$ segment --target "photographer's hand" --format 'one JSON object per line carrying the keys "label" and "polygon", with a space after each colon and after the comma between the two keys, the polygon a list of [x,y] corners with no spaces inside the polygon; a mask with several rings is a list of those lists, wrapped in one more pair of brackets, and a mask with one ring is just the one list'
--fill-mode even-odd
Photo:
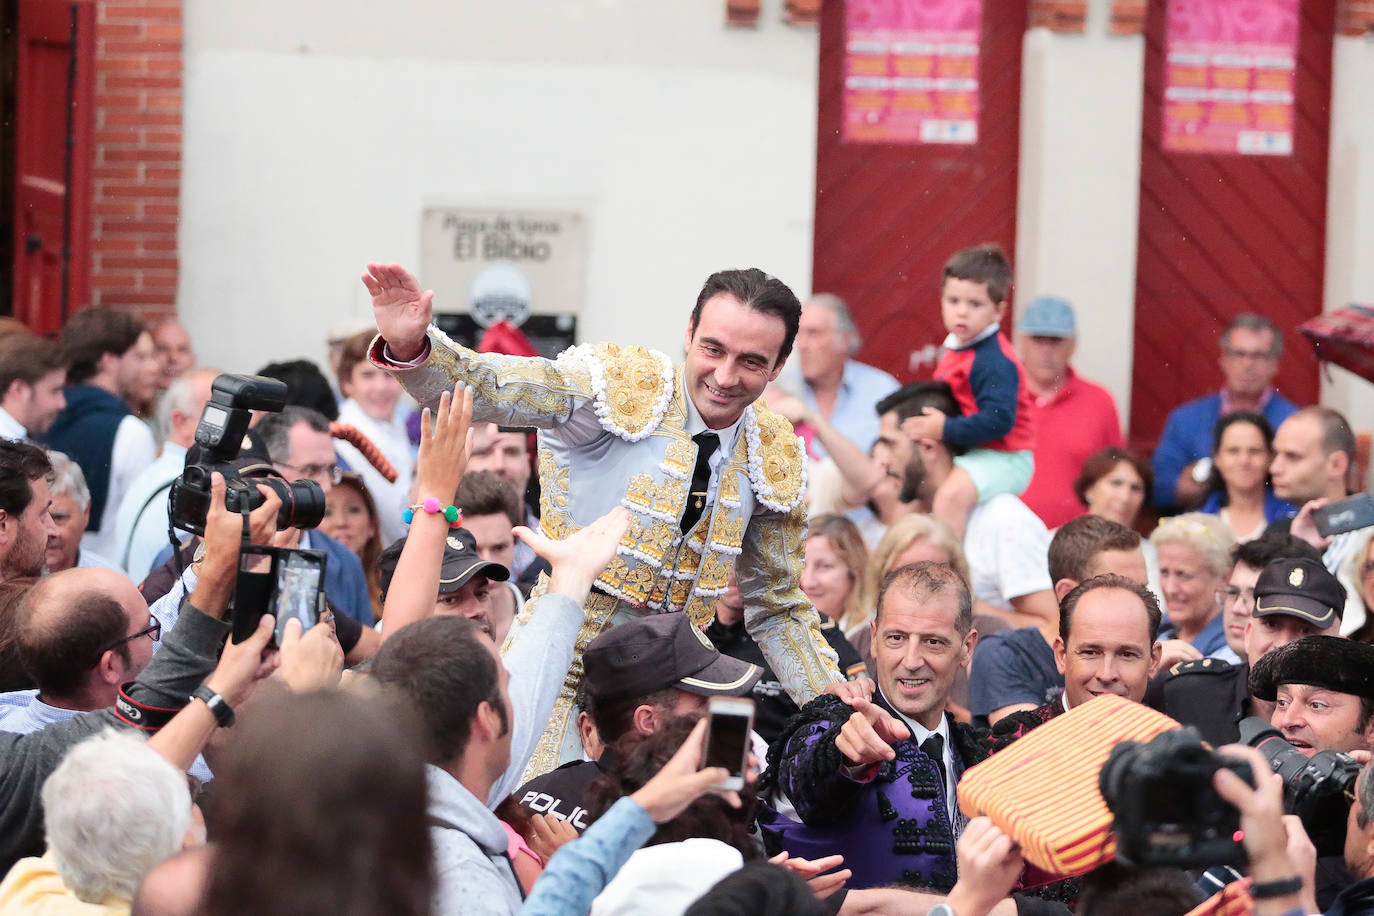
{"label": "photographer's hand", "polygon": [[[210,504],[205,524],[205,555],[190,603],[205,614],[218,618],[222,617],[235,585],[238,561],[243,532],[242,516],[225,508],[226,485],[223,476],[217,472],[212,475]],[[253,543],[266,544],[276,530],[276,519],[281,503],[277,495],[267,487],[259,486],[265,501],[249,515],[249,534]]]}
{"label": "photographer's hand", "polygon": [[956,847],[958,880],[945,902],[960,916],[985,916],[1000,901],[1010,893],[1024,865],[1020,847],[987,817],[978,817],[971,820],[960,837]]}
{"label": "photographer's hand", "polygon": [[[273,634],[274,618],[265,614],[260,620],[257,628],[243,643],[227,643],[218,663],[204,683],[236,711],[248,699],[257,683],[271,674],[277,666],[277,652],[267,647]],[[170,722],[149,739],[149,746],[180,770],[188,769],[218,727],[217,719],[204,702],[192,699]]]}
{"label": "photographer's hand", "polygon": [[519,525],[512,531],[538,555],[548,561],[551,567],[548,593],[559,594],[571,599],[580,605],[584,603],[596,579],[615,555],[615,551],[630,524],[630,515],[626,508],[618,506],[606,514],[560,541],[552,540],[540,533]]}
{"label": "photographer's hand", "polygon": [[368,263],[362,281],[372,298],[376,323],[393,357],[398,360],[409,361],[421,355],[426,341],[426,332],[432,317],[433,291],[423,291],[414,275],[398,264]]}
{"label": "photographer's hand", "polygon": [[[1286,881],[1299,876],[1298,866],[1289,855],[1289,832],[1284,822],[1283,779],[1273,771],[1263,755],[1249,746],[1229,745],[1218,750],[1223,756],[1242,760],[1249,764],[1255,777],[1254,788],[1228,769],[1218,769],[1212,781],[1219,795],[1240,812],[1244,846],[1250,860],[1248,872],[1255,885]],[[1257,900],[1255,912],[1259,916],[1283,914],[1297,907],[1304,897],[1300,889],[1289,894]]]}
{"label": "photographer's hand", "polygon": [[344,656],[331,625],[326,622],[318,623],[302,636],[301,620],[293,618],[286,623],[279,651],[280,661],[279,675],[289,689],[297,694],[339,686]]}

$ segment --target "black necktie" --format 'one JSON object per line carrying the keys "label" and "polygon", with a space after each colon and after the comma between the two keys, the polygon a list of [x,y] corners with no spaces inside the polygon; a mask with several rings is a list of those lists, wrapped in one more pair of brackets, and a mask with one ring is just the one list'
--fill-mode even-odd
{"label": "black necktie", "polygon": [[719,438],[716,433],[708,431],[694,435],[692,439],[697,448],[697,453],[685,509],[681,519],[681,530],[684,534],[691,530],[703,513],[711,475],[710,459],[719,446]]}
{"label": "black necktie", "polygon": [[934,761],[940,774],[940,783],[942,795],[946,790],[947,780],[943,756],[944,744],[942,736],[937,733],[931,733],[920,746],[923,753]]}

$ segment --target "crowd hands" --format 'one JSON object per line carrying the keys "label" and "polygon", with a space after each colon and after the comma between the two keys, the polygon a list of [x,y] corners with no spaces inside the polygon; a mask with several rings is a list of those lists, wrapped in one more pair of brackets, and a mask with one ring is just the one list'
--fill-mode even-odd
{"label": "crowd hands", "polygon": [[[263,367],[288,387],[288,409],[256,419],[239,470],[315,482],[328,507],[322,525],[277,530],[282,501],[271,486],[245,515],[225,509],[225,477],[213,475],[204,537],[166,550],[166,484],[179,474],[216,371],[196,368],[185,331],[173,323],[149,330],[107,313],[77,321],[60,353],[26,336],[0,337],[4,390],[4,478],[28,484],[0,508],[0,673],[14,692],[0,696],[3,862],[0,909],[21,914],[63,898],[133,914],[277,912],[512,913],[1187,913],[1215,889],[1201,873],[1107,865],[1069,882],[1028,866],[1013,826],[960,808],[958,782],[1028,733],[1106,694],[1170,714],[1257,775],[1252,784],[1221,768],[1212,789],[1238,812],[1255,914],[1374,912],[1374,830],[1365,814],[1374,698],[1362,649],[1373,543],[1367,532],[1321,535],[1313,513],[1346,494],[1355,438],[1334,411],[1289,406],[1271,389],[1279,332],[1258,316],[1242,316],[1222,336],[1222,408],[1196,402],[1172,414],[1153,464],[1124,449],[1114,409],[1069,369],[1075,322],[1061,299],[1031,305],[1016,350],[972,358],[1025,366],[1020,386],[1063,440],[1034,450],[1035,479],[983,500],[985,479],[961,458],[979,445],[960,422],[1004,410],[973,390],[971,418],[949,386],[855,374],[856,331],[841,301],[817,296],[801,311],[800,378],[777,378],[763,398],[805,437],[812,522],[798,581],[767,584],[805,593],[842,672],[814,699],[791,697],[754,639],[750,602],[732,574],[703,636],[683,614],[651,615],[585,634],[590,608],[604,597],[602,573],[633,545],[638,518],[620,506],[558,539],[541,532],[528,438],[478,400],[479,379],[447,385],[413,413],[395,376],[429,357],[432,296],[402,267],[372,264],[365,276],[379,330],[342,327],[329,341],[338,391],[308,362]],[[233,627],[241,545],[327,552],[320,619]],[[1340,766],[1349,813],[1343,851],[1313,846],[1271,755],[1236,743],[1244,715],[1272,725],[1295,754]],[[995,258],[985,250],[944,278],[943,317],[960,345],[979,346],[978,314],[1006,307]],[[722,789],[728,770],[706,765],[714,695],[753,696],[755,736],[739,789]],[[107,478],[86,481],[82,429],[64,426],[63,380],[72,400],[120,399]],[[565,716],[582,761],[536,768],[545,734]],[[82,358],[80,343],[105,336],[129,343]],[[560,693],[579,666],[584,672],[572,705]],[[1027,445],[1013,427],[997,427],[1012,451]],[[45,437],[74,455],[26,444]]]}

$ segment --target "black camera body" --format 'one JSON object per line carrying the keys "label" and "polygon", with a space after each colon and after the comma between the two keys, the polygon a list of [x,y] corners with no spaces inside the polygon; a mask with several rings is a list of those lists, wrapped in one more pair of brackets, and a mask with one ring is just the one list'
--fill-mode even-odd
{"label": "black camera body", "polygon": [[257,486],[266,486],[278,495],[282,503],[277,522],[278,529],[317,527],[324,517],[325,496],[319,484],[309,480],[289,482],[276,473],[244,479],[235,461],[241,452],[254,410],[280,412],[286,404],[287,385],[271,378],[222,374],[213,381],[211,399],[205,406],[195,432],[195,455],[190,454],[181,476],[173,483],[169,495],[170,525],[202,536],[210,505],[212,473],[219,472],[226,482],[225,505],[230,512],[245,514],[263,504],[265,498]]}
{"label": "black camera body", "polygon": [[1254,779],[1250,766],[1243,761],[1223,757],[1206,747],[1194,729],[1164,731],[1146,743],[1125,741],[1115,746],[1099,774],[1099,789],[1114,817],[1118,860],[1129,866],[1186,868],[1219,865],[1244,866],[1247,856],[1237,838],[1240,829],[1239,812],[1216,793],[1212,779],[1218,769],[1229,769],[1253,785]]}
{"label": "black camera body", "polygon": [[1347,821],[1360,765],[1346,754],[1333,751],[1320,751],[1309,758],[1282,737],[1281,733],[1260,717],[1248,717],[1239,724],[1241,742],[1259,750],[1283,781],[1285,812],[1299,817],[1319,856],[1343,855]]}

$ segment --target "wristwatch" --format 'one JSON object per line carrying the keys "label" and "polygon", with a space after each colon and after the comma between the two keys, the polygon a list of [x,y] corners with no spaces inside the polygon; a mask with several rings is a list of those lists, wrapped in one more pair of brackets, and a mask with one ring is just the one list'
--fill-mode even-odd
{"label": "wristwatch", "polygon": [[928,911],[928,916],[958,916],[948,903],[943,902],[936,905]]}
{"label": "wristwatch", "polygon": [[191,694],[190,699],[201,699],[213,714],[219,727],[228,727],[234,725],[235,717],[232,707],[225,701],[223,697],[203,683]]}

